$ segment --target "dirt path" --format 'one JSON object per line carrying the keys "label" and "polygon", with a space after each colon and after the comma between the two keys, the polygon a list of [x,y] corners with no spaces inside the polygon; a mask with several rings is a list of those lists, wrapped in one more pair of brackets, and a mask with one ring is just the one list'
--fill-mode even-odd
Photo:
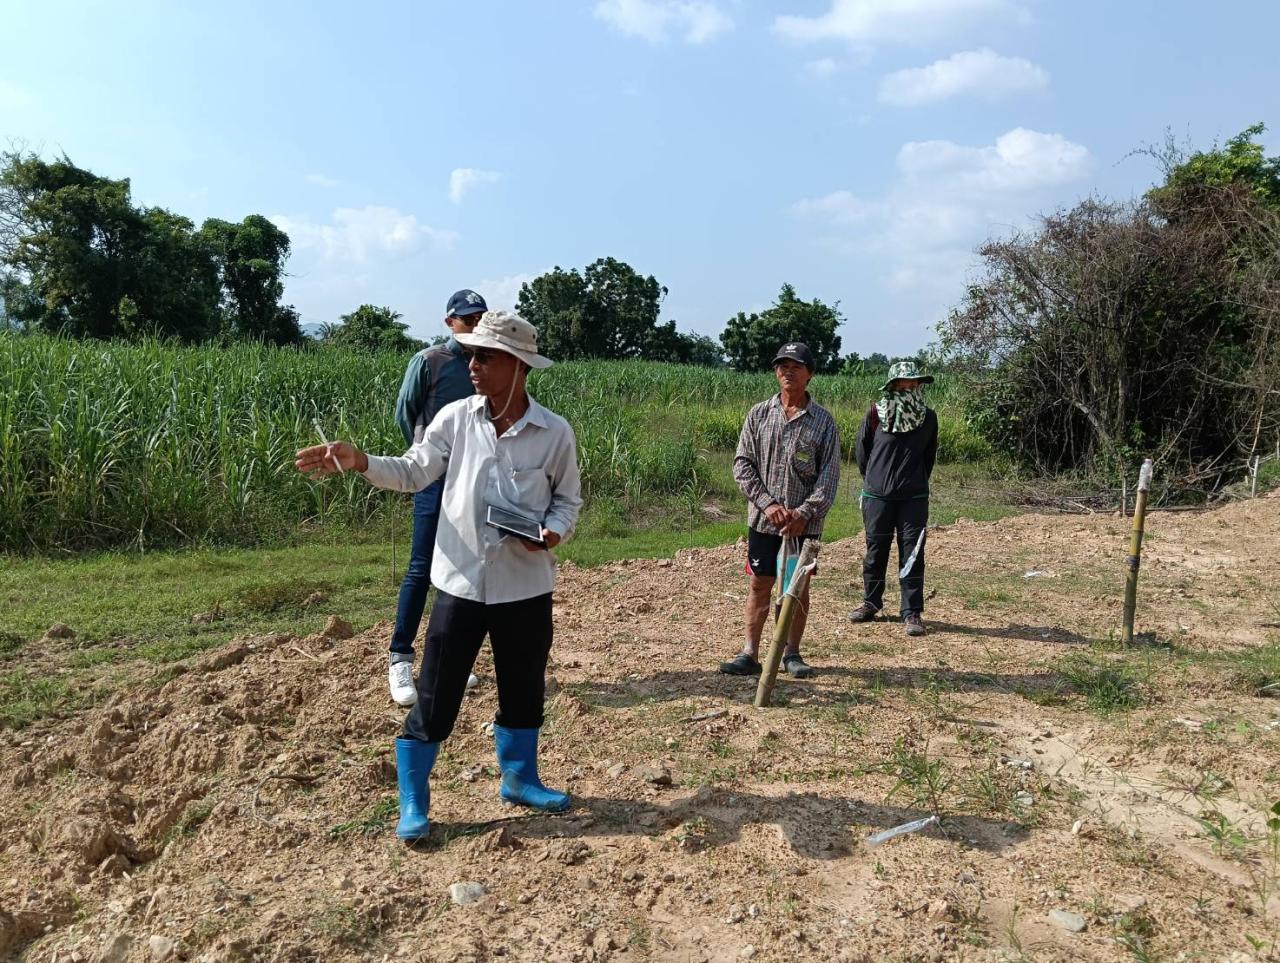
{"label": "dirt path", "polygon": [[[1106,643],[1118,625],[1126,525],[1119,517],[1023,517],[935,530],[929,542],[930,636],[907,640],[896,620],[855,628],[843,618],[858,599],[859,544],[825,546],[805,654],[821,673],[812,682],[781,682],[776,708],[752,710],[753,683],[713,674],[738,643],[744,581],[735,547],[562,573],[542,766],[548,785],[570,788],[578,805],[566,816],[524,816],[500,805],[490,736],[495,700],[488,661],[434,772],[431,841],[410,849],[390,837],[396,801],[390,746],[401,718],[384,693],[385,625],[350,639],[273,637],[241,641],[76,716],[0,737],[0,955],[32,961],[255,960],[988,960],[1273,959],[1280,934],[1276,851],[1265,846],[1266,810],[1280,795],[1280,703],[1257,693],[1274,678],[1280,614],[1280,499],[1265,499],[1203,515],[1155,515],[1143,571],[1142,648],[1122,654]],[[868,850],[867,835],[933,812],[942,824]],[[479,881],[488,892],[471,905],[452,905],[449,885]]]}

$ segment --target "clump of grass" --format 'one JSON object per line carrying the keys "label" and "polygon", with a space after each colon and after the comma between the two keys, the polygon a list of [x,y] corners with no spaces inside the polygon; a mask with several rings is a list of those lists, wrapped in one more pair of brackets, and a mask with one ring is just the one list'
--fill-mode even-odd
{"label": "clump of grass", "polygon": [[333,584],[328,582],[314,581],[283,580],[266,582],[247,588],[239,593],[238,599],[244,606],[252,611],[263,614],[273,613],[289,609],[300,608],[307,598],[316,593],[326,594],[334,590]]}
{"label": "clump of grass", "polygon": [[378,939],[380,928],[378,921],[354,904],[324,898],[323,904],[314,916],[312,925],[315,931],[341,945],[366,950]]}
{"label": "clump of grass", "polygon": [[357,819],[334,826],[328,832],[329,838],[336,839],[355,833],[365,836],[380,835],[389,831],[393,820],[398,816],[398,800],[391,796],[387,796],[369,808]]}
{"label": "clump of grass", "polygon": [[1084,696],[1090,709],[1103,714],[1128,711],[1141,706],[1145,701],[1144,685],[1145,675],[1129,663],[1099,659],[1082,653],[1066,656],[1058,665],[1059,672],[1072,689]]}
{"label": "clump of grass", "polygon": [[63,709],[72,708],[69,685],[65,679],[16,669],[6,673],[0,673],[0,727],[22,728],[39,719]]}
{"label": "clump of grass", "polygon": [[1227,673],[1233,687],[1250,695],[1280,697],[1280,644],[1273,643],[1233,653],[1226,657]]}
{"label": "clump of grass", "polygon": [[1116,941],[1129,952],[1136,963],[1154,963],[1158,958],[1151,946],[1151,942],[1156,932],[1156,927],[1152,918],[1145,913],[1139,911],[1121,914],[1115,923]]}
{"label": "clump of grass", "polygon": [[940,815],[944,812],[943,797],[952,784],[954,776],[943,760],[929,757],[927,743],[921,751],[908,746],[901,738],[895,741],[889,760],[881,766],[881,771],[896,778],[896,782],[886,795],[886,802],[902,794],[913,806],[925,809],[932,814]]}

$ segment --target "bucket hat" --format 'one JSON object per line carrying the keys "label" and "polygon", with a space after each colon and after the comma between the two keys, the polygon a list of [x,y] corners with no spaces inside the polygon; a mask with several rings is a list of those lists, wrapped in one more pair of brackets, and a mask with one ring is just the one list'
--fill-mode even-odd
{"label": "bucket hat", "polygon": [[501,310],[492,310],[484,313],[475,327],[471,332],[453,335],[458,343],[466,347],[495,349],[511,354],[536,369],[543,369],[551,366],[553,361],[537,353],[537,331],[535,326],[512,312]]}
{"label": "bucket hat", "polygon": [[917,380],[926,384],[934,383],[934,377],[930,375],[925,375],[920,369],[916,362],[908,360],[894,363],[890,366],[887,379],[881,389],[883,391],[888,390],[893,381],[901,379]]}

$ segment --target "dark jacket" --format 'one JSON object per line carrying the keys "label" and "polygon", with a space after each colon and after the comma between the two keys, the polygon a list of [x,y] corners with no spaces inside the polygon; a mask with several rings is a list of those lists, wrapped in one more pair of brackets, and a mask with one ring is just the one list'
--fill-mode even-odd
{"label": "dark jacket", "polygon": [[864,480],[865,494],[886,499],[908,499],[928,497],[930,479],[936,459],[938,436],[937,414],[929,408],[921,425],[909,432],[889,433],[880,428],[874,405],[864,418],[857,437],[856,459]]}
{"label": "dark jacket", "polygon": [[397,399],[395,417],[408,445],[413,445],[423,436],[425,429],[443,406],[474,394],[468,365],[460,344],[451,335],[444,343],[431,346],[415,354],[408,364]]}

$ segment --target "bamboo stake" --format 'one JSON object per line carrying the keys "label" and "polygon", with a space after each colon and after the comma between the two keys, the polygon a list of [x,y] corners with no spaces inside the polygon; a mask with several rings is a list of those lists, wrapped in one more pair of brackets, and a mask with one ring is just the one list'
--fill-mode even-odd
{"label": "bamboo stake", "polygon": [[775,621],[775,628],[758,686],[754,702],[754,707],[761,708],[769,706],[784,650],[796,609],[807,586],[816,563],[821,543],[812,538],[804,543],[795,571],[783,597],[780,610]]}
{"label": "bamboo stake", "polygon": [[1138,580],[1147,501],[1152,476],[1153,464],[1149,458],[1144,460],[1140,473],[1135,502],[1131,536],[1130,553],[1127,559],[1127,570],[1124,606],[1124,618],[1122,644],[1127,647],[1132,644]]}

